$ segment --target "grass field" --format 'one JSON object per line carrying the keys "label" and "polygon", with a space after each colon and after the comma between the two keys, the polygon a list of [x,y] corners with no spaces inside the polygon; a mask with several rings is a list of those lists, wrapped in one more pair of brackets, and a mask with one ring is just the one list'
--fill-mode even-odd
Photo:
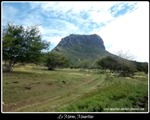
{"label": "grass field", "polygon": [[143,73],[137,73],[133,78],[125,77],[127,78],[122,77],[118,77],[112,74],[108,73],[99,73],[93,70],[89,71],[82,71],[78,69],[57,69],[54,71],[49,71],[43,67],[31,66],[27,65],[29,66],[24,66],[16,68],[12,73],[3,73],[2,87],[3,107],[3,112],[148,112],[148,76]]}

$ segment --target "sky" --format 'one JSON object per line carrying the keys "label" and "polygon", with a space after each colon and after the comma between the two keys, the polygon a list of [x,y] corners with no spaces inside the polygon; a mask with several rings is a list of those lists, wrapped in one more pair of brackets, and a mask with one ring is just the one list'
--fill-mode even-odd
{"label": "sky", "polygon": [[106,50],[114,54],[118,54],[121,50],[123,54],[126,53],[130,56],[132,56],[132,60],[144,62],[149,62],[149,2],[141,2],[143,1],[135,2],[113,2],[115,1],[109,2],[88,1],[86,2],[75,2],[70,1],[70,2],[65,1],[61,2],[49,1],[51,2],[39,2],[1,2],[2,17],[1,18],[2,22],[2,26],[4,26],[8,23],[12,23],[18,25],[26,26],[24,27],[37,25],[41,31],[42,39],[51,42],[50,49],[51,50],[62,40],[60,39],[72,34],[98,34],[103,39]]}

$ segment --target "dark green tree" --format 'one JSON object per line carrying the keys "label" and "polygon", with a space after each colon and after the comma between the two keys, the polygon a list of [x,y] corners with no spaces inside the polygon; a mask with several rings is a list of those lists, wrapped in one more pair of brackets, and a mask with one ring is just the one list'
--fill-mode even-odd
{"label": "dark green tree", "polygon": [[10,24],[8,23],[5,27],[4,25],[2,41],[3,45],[3,71],[7,71],[8,72],[12,71],[16,64],[25,63],[34,63],[38,61],[43,49],[44,49],[48,48],[49,44],[48,42],[44,41],[41,39],[41,35],[39,30],[37,26],[26,27],[28,28],[25,29],[22,25],[16,25]]}
{"label": "dark green tree", "polygon": [[48,70],[54,70],[54,68],[59,67],[67,67],[69,65],[69,61],[68,60],[65,56],[61,54],[55,53],[50,52],[48,55],[47,62],[46,60],[46,65],[48,68]]}
{"label": "dark green tree", "polygon": [[120,74],[120,76],[126,77],[130,77],[134,75],[134,73],[136,70],[135,66],[134,66],[131,64],[126,64],[128,63],[124,64],[123,63],[119,64],[117,71],[118,70]]}
{"label": "dark green tree", "polygon": [[118,64],[117,71],[121,74],[119,75],[125,77],[129,77],[133,76],[136,71],[137,71],[136,66],[131,60],[128,60],[124,58],[120,57],[118,57]]}
{"label": "dark green tree", "polygon": [[146,62],[135,62],[137,61],[133,62],[136,64],[137,70],[138,71],[145,72],[143,73],[148,74],[148,63]]}
{"label": "dark green tree", "polygon": [[97,63],[98,67],[104,69],[104,70],[109,69],[111,73],[112,72],[114,71],[117,70],[118,64],[118,63],[115,58],[111,57],[112,56],[108,56],[106,57],[101,59],[97,61]]}
{"label": "dark green tree", "polygon": [[109,56],[106,57],[97,61],[97,63],[98,67],[104,69],[104,70],[109,69],[111,73],[112,72],[116,72],[121,74],[120,75],[124,77],[131,76],[133,75],[136,70],[136,66],[130,61],[120,57],[118,58],[116,58]]}
{"label": "dark green tree", "polygon": [[79,63],[79,67],[84,70],[87,69],[91,68],[90,67],[90,62],[87,60],[83,60]]}

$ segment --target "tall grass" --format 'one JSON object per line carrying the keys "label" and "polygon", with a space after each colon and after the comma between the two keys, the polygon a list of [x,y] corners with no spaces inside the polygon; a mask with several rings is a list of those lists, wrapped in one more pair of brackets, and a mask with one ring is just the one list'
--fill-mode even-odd
{"label": "tall grass", "polygon": [[[13,73],[3,73],[2,90],[2,100],[5,104],[3,106],[3,111],[21,111],[30,112],[28,111],[37,112],[35,111],[42,112],[53,111],[84,112],[102,112],[111,111],[105,108],[126,107],[138,107],[138,101],[142,98],[148,94],[148,79],[146,75],[142,73],[137,73],[135,78],[126,78],[114,76],[109,73],[98,73],[94,71],[86,72],[88,71],[81,71],[78,69],[57,69],[54,71],[48,71],[46,68],[42,67],[28,65],[28,66],[19,67],[15,69]],[[148,110],[146,105],[144,110]]]}
{"label": "tall grass", "polygon": [[[144,96],[148,96],[148,86],[145,84],[131,84],[131,82],[125,81],[123,82],[119,81],[121,82],[116,82],[104,88],[93,91],[87,95],[82,97],[77,101],[66,107],[63,107],[58,110],[58,111],[69,112],[69,111],[74,112],[128,112],[135,112],[135,110],[130,110],[130,108],[132,108],[137,107],[135,108],[140,108],[139,106],[135,106],[137,102],[141,98]],[[146,108],[143,110],[139,112],[143,112],[149,110]],[[123,110],[122,108],[129,108],[129,109],[126,110],[126,109]],[[110,109],[112,108],[119,108],[117,109]],[[144,106],[147,107],[149,106]]]}

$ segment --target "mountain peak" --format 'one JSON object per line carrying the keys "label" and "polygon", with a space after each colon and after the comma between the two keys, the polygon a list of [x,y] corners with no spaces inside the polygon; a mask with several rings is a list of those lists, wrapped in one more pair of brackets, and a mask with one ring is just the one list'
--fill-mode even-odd
{"label": "mountain peak", "polygon": [[87,37],[91,37],[89,36],[95,37],[99,37],[101,40],[101,37],[97,34],[86,34],[88,35],[82,34],[71,34],[68,36],[67,37],[77,36],[75,37],[83,37],[81,36]]}
{"label": "mountain peak", "polygon": [[67,56],[73,63],[76,62],[80,62],[82,60],[92,60],[90,61],[97,59],[99,57],[100,57],[110,54],[110,53],[105,50],[105,48],[104,43],[102,39],[99,35],[95,34],[86,35],[76,34],[70,34],[70,35],[63,38],[61,40],[57,46],[51,51],[54,52],[58,52],[63,54]]}
{"label": "mountain peak", "polygon": [[88,45],[89,44],[94,45],[100,48],[105,49],[104,43],[102,39],[99,35],[95,34],[88,35],[74,34],[70,34],[70,35],[65,37],[61,39],[60,44],[59,42],[58,46],[70,45],[69,44],[71,45],[76,44],[84,45],[83,46],[87,44]]}

